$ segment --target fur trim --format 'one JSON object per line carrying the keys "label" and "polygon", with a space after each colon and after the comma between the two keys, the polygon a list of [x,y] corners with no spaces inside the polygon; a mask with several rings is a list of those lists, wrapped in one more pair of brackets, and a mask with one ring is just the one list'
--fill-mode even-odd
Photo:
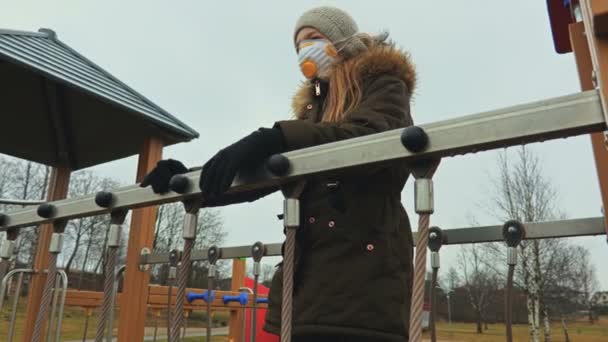
{"label": "fur trim", "polygon": [[[410,94],[414,92],[416,84],[416,75],[415,68],[410,59],[409,53],[401,50],[392,43],[383,43],[377,45],[362,53],[352,59],[345,61],[354,63],[354,69],[362,81],[385,74],[393,75],[399,77],[406,85]],[[302,119],[307,105],[313,102],[313,84],[309,81],[304,81],[298,88],[292,99],[292,109],[298,119]],[[331,81],[331,74],[329,78]]]}

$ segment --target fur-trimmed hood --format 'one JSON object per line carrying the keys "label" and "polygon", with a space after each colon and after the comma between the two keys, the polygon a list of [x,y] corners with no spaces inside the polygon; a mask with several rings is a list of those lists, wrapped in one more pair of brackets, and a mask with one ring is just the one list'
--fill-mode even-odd
{"label": "fur-trimmed hood", "polygon": [[[410,95],[414,92],[416,84],[416,71],[408,53],[396,47],[394,43],[379,43],[368,50],[351,59],[347,60],[348,63],[354,63],[354,69],[359,78],[363,81],[385,74],[393,75],[401,79],[406,85]],[[309,81],[305,81],[300,85],[292,99],[292,110],[297,118],[303,118],[307,105],[313,101],[313,84]],[[329,81],[332,78],[330,74]]]}

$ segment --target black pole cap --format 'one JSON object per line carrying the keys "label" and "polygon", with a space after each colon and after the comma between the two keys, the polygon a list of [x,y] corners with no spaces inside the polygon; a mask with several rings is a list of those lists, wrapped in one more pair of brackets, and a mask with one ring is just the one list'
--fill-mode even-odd
{"label": "black pole cap", "polygon": [[220,250],[216,245],[209,247],[208,252],[208,261],[211,265],[215,265],[220,256]]}
{"label": "black pole cap", "polygon": [[56,213],[56,209],[54,205],[47,203],[43,203],[37,208],[37,212],[38,216],[45,218],[52,218]]}
{"label": "black pole cap", "polygon": [[114,202],[114,197],[113,193],[105,191],[101,191],[96,194],[95,199],[95,203],[99,206],[104,208],[108,208],[112,206]]}
{"label": "black pole cap", "polygon": [[262,258],[265,253],[265,247],[263,243],[258,241],[252,245],[251,254],[252,252],[252,257],[255,262],[259,262]]}
{"label": "black pole cap", "polygon": [[428,145],[429,140],[428,136],[425,131],[421,128],[417,126],[408,126],[402,131],[401,138],[401,142],[404,147],[410,152],[417,153],[423,151]]}
{"label": "black pole cap", "polygon": [[516,247],[520,244],[521,240],[525,238],[526,233],[525,230],[525,226],[520,222],[516,220],[508,220],[503,226],[502,233],[505,241],[509,247]]}
{"label": "black pole cap", "polygon": [[171,190],[177,193],[182,194],[186,193],[186,192],[190,191],[191,187],[191,183],[189,178],[186,176],[182,174],[177,174],[172,177],[169,184]]}
{"label": "black pole cap", "polygon": [[266,164],[267,169],[274,175],[279,177],[284,176],[289,172],[290,168],[290,162],[288,158],[281,154],[276,154],[271,156],[268,160]]}
{"label": "black pole cap", "polygon": [[441,247],[445,241],[445,235],[442,230],[438,227],[434,226],[434,227],[429,228],[429,232],[428,245],[429,249],[434,252],[438,252]]}

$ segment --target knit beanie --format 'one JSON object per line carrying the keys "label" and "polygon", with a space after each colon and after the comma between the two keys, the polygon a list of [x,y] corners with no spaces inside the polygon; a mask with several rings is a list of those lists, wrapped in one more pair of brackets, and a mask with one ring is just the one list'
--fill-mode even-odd
{"label": "knit beanie", "polygon": [[305,27],[311,27],[317,30],[329,39],[343,57],[348,58],[356,55],[367,48],[357,35],[358,31],[358,27],[355,21],[349,14],[342,10],[334,7],[323,6],[311,9],[305,12],[297,21],[294,32],[294,40],[301,29]]}

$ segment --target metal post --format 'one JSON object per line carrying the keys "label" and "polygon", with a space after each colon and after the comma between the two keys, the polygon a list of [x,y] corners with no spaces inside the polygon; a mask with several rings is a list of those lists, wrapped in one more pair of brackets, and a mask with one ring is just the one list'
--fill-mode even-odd
{"label": "metal post", "polygon": [[174,342],[171,340],[172,332],[172,289],[176,278],[177,268],[179,260],[179,252],[176,248],[170,252],[169,257],[169,265],[168,284],[167,301],[168,299],[167,306],[167,338],[169,342]]}
{"label": "metal post", "polygon": [[85,320],[84,329],[83,333],[82,342],[86,342],[87,340],[87,336],[88,328],[90,317],[92,314],[92,308],[87,307],[86,309],[85,307]]}
{"label": "metal post", "polygon": [[431,342],[436,342],[436,316],[437,312],[436,295],[437,280],[440,264],[439,251],[444,241],[444,235],[442,231],[439,227],[431,227],[429,230],[429,236],[428,247],[431,251],[431,263],[432,271],[431,290],[430,299],[431,303],[430,324]]}
{"label": "metal post", "polygon": [[160,318],[161,314],[161,310],[159,309],[157,310],[155,310],[154,331],[153,336],[153,342],[156,342],[157,340],[158,322]]}
{"label": "metal post", "polygon": [[[246,342],[246,321],[247,323],[246,316],[246,309],[245,307],[243,312],[242,327],[242,337],[241,341],[244,342]],[[241,287],[240,289],[239,287],[239,292],[246,292],[253,295],[254,293],[255,292],[251,289],[247,287]]]}
{"label": "metal post", "polygon": [[447,294],[448,310],[448,322],[450,325],[452,324],[451,309],[450,293],[451,289],[450,289]]}
{"label": "metal post", "polygon": [[221,257],[221,249],[216,246],[211,246],[208,250],[208,259],[209,263],[208,278],[208,287],[207,291],[208,295],[206,302],[207,306],[207,318],[206,337],[206,341],[211,341],[212,320],[211,313],[212,313],[211,306],[214,297],[213,290],[213,280],[216,275],[216,264],[217,260]]}
{"label": "metal post", "polygon": [[[171,325],[172,334],[170,337],[170,342],[177,342],[180,338],[180,333],[184,320],[184,315],[183,308],[186,295],[186,287],[191,265],[191,253],[195,242],[198,223],[198,216],[200,205],[200,200],[185,201],[184,204],[186,211],[183,224],[182,236],[184,241],[184,247],[179,265],[177,279],[177,290],[173,318]],[[186,182],[188,178],[183,177]]]}
{"label": "metal post", "polygon": [[[38,313],[32,335],[32,342],[40,342],[42,335],[44,326],[46,321],[56,276],[57,270],[57,258],[63,247],[64,232],[67,222],[61,220],[53,222],[53,229],[54,231],[51,237],[48,250],[49,252],[48,272],[42,296]],[[38,211],[46,211],[45,216],[53,216],[57,209],[52,205],[41,205]],[[48,325],[48,330],[51,330],[51,324]]]}
{"label": "metal post", "polygon": [[261,265],[261,260],[265,252],[265,247],[263,243],[258,241],[252,246],[253,270],[254,279],[253,298],[253,307],[251,311],[251,321],[250,338],[250,342],[256,342],[257,320],[257,307],[258,285],[259,278]]}
{"label": "metal post", "polygon": [[115,284],[116,266],[120,244],[121,229],[127,214],[127,210],[114,210],[111,214],[110,224],[108,230],[108,238],[106,251],[107,259],[104,272],[104,285],[102,305],[95,337],[95,342],[102,342],[109,333],[111,337],[111,332],[108,332],[108,320],[115,304],[115,294],[114,290]]}
{"label": "metal post", "polygon": [[517,248],[523,238],[524,240],[526,232],[523,224],[515,220],[507,221],[503,226],[503,236],[507,246],[507,258],[508,270],[507,283],[505,295],[505,316],[506,338],[507,342],[513,342],[512,329],[512,304],[513,300],[512,295],[514,271],[517,261]]}
{"label": "metal post", "polygon": [[430,217],[434,210],[434,199],[432,178],[439,164],[439,160],[424,160],[417,163],[413,169],[412,173],[416,179],[415,184],[415,211],[419,216],[419,220],[415,254],[413,287],[410,310],[409,335],[411,342],[420,342],[422,339],[422,317],[424,300],[426,269],[426,249],[429,237],[429,231]]}
{"label": "metal post", "polygon": [[294,198],[286,198],[284,201],[284,224],[286,231],[285,252],[283,260],[283,279],[281,319],[281,327],[280,342],[290,342],[292,333],[292,307],[294,262],[296,230],[300,224],[300,204],[298,199]]}

